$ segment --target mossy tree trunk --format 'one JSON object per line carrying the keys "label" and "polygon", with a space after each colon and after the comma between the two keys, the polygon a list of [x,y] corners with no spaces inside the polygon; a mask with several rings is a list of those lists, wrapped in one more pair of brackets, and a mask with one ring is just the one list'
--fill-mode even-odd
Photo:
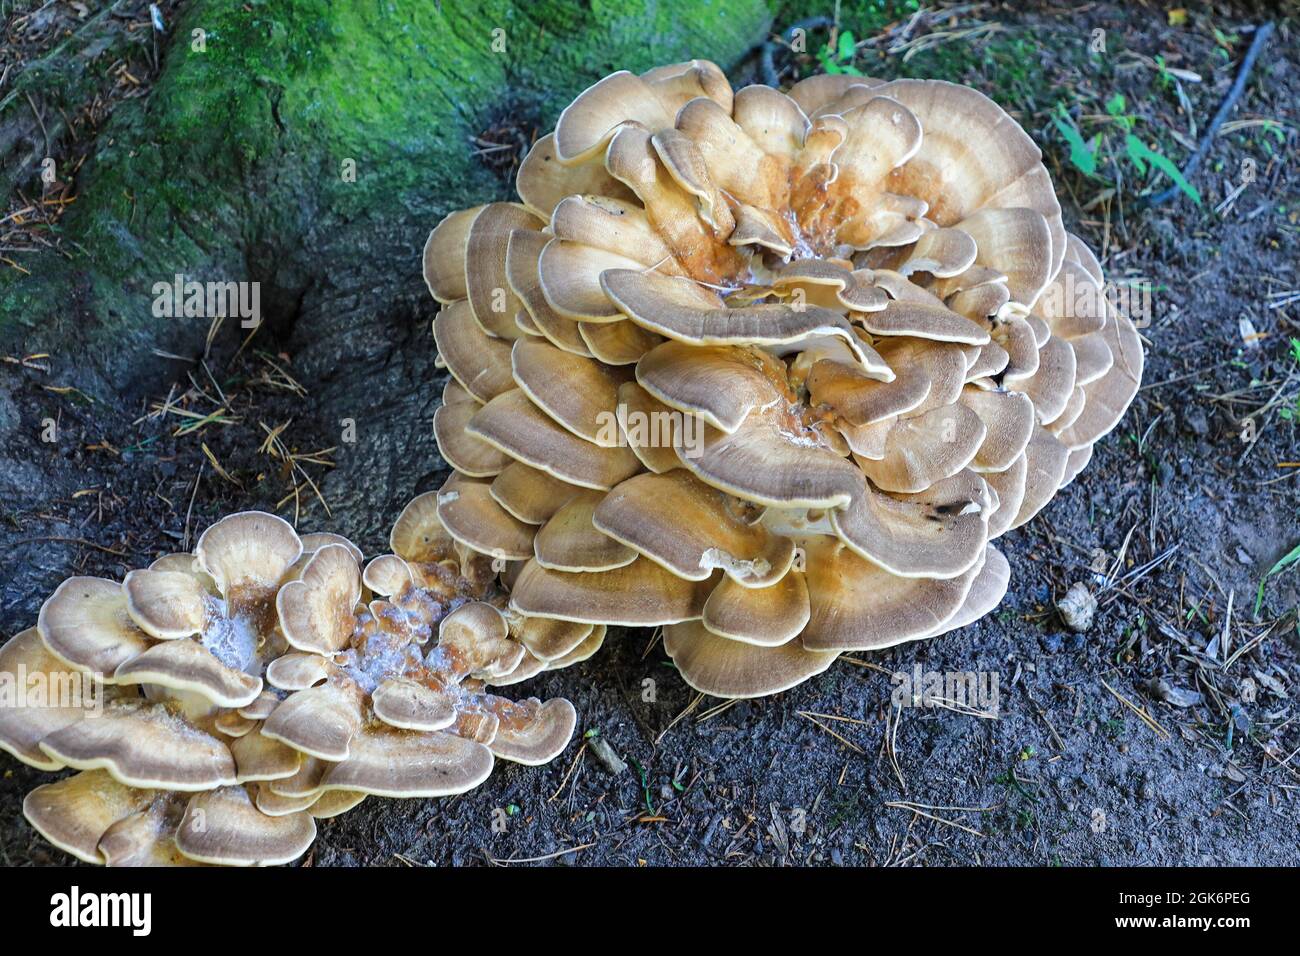
{"label": "mossy tree trunk", "polygon": [[[12,538],[47,568],[39,586],[54,584],[76,556],[69,549],[30,543],[34,514],[88,486],[123,485],[133,466],[120,462],[114,479],[96,480],[85,450],[103,441],[120,449],[139,438],[133,420],[189,373],[203,378],[200,362],[210,347],[232,353],[248,331],[228,318],[210,343],[208,319],[156,316],[153,287],[175,280],[258,282],[263,323],[247,348],[283,354],[310,394],[292,413],[326,444],[341,444],[324,493],[334,510],[333,526],[376,542],[404,499],[432,485],[442,468],[429,425],[439,394],[429,322],[435,310],[419,276],[420,249],[431,226],[450,210],[510,195],[509,174],[475,151],[474,138],[529,140],[549,128],[571,97],[605,73],[699,57],[732,69],[756,49],[782,12],[776,0],[530,0],[414,0],[338,3],[327,0],[193,0],[169,11],[157,82],[148,96],[119,104],[75,180],[76,201],[59,224],[62,252],[23,256],[17,269],[0,268],[0,355],[14,358],[48,352],[43,372],[10,363],[0,365],[0,495]],[[27,583],[10,581],[5,606],[28,609]],[[229,494],[241,505],[266,504],[271,491],[249,491]],[[41,533],[77,537],[86,529],[41,521]],[[58,421],[61,440],[44,446],[38,437],[48,421]],[[331,441],[346,418],[354,424],[355,443]],[[252,421],[253,445],[265,437]]]}

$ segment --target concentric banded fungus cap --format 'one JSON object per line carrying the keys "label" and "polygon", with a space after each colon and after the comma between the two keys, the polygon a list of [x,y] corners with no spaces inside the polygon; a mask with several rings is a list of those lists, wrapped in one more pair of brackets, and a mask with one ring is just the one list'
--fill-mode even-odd
{"label": "concentric banded fungus cap", "polygon": [[301,540],[282,520],[262,513],[233,514],[205,531],[193,556],[170,555],[119,583],[97,578],[71,578],[46,602],[37,625],[0,648],[0,678],[36,677],[51,687],[85,689],[76,699],[0,696],[0,747],[40,769],[76,768],[82,773],[32,791],[24,807],[29,819],[52,842],[84,860],[115,865],[278,865],[298,858],[315,838],[315,820],[344,813],[368,796],[431,797],[465,792],[486,780],[496,757],[532,765],[553,759],[570,741],[577,720],[572,705],[562,699],[513,701],[489,692],[487,682],[511,683],[551,666],[562,666],[595,652],[605,629],[504,611],[508,596],[494,583],[489,563],[457,541],[439,521],[436,496],[420,496],[404,510],[390,536],[395,552],[362,565],[361,551],[345,538],[324,532]]}
{"label": "concentric banded fungus cap", "polygon": [[[1085,466],[1096,441],[1116,424],[1141,382],[1142,346],[1132,322],[1105,302],[1101,267],[1082,241],[1066,232],[1051,181],[1033,141],[1006,112],[974,89],[937,81],[814,76],[785,93],[761,86],[732,91],[717,66],[693,60],[637,74],[617,72],[578,95],[523,162],[516,185],[524,206],[498,204],[454,214],[435,229],[425,250],[425,275],[442,308],[434,328],[440,354],[454,378],[437,429],[439,445],[455,472],[439,496],[438,513],[458,544],[494,562],[514,615],[593,625],[666,625],[665,645],[691,686],[727,697],[775,692],[822,671],[836,653],[924,639],[969,622],[1004,585],[1005,562],[989,542],[1029,520]],[[521,310],[512,326],[481,315],[476,293],[505,276]],[[529,650],[510,673],[517,679],[570,656],[526,639]]]}

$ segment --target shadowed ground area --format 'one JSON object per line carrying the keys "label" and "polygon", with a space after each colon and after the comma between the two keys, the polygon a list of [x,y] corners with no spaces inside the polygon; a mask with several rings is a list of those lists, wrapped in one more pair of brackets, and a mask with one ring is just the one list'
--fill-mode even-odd
{"label": "shadowed ground area", "polygon": [[[1070,227],[1098,249],[1110,280],[1151,300],[1144,387],[1120,428],[1100,443],[1091,465],[1035,522],[1003,539],[1013,578],[1004,606],[981,623],[939,640],[845,658],[820,677],[769,700],[724,704],[687,689],[650,631],[615,631],[595,659],[519,686],[527,694],[570,697],[580,712],[578,739],[549,767],[499,765],[487,785],[454,800],[373,801],[322,825],[310,865],[591,864],[1299,864],[1296,566],[1276,568],[1300,545],[1300,311],[1296,21],[1280,15],[1266,51],[1188,186],[1150,205],[1194,152],[1262,20],[1250,10],[1188,4],[1168,11],[1102,3],[1074,11],[1035,5],[840,4],[766,2],[626,3],[327,4],[312,0],[159,3],[156,24],[145,2],[5,4],[0,46],[0,495],[0,636],[32,626],[43,599],[70,573],[113,577],[186,546],[219,515],[248,507],[275,511],[305,530],[339,530],[375,555],[403,502],[445,480],[430,424],[447,373],[434,368],[433,304],[419,276],[419,250],[431,226],[449,210],[508,195],[516,163],[574,94],[607,72],[703,56],[721,64],[737,86],[762,81],[767,56],[780,85],[821,70],[952,79],[979,87],[1011,111],[1042,146]],[[262,325],[155,315],[153,286],[175,278],[260,282]],[[47,776],[0,755],[0,863],[68,863],[22,820],[21,796]],[[997,713],[895,705],[896,673],[996,677]],[[1054,605],[1078,581],[1097,595],[1100,610],[1086,633],[1066,629]],[[597,735],[628,765],[613,773],[597,755]],[[807,43],[771,39],[803,23]]]}

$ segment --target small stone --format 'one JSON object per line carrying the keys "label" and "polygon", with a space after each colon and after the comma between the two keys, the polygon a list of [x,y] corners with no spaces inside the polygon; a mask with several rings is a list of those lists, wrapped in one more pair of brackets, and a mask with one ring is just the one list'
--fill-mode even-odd
{"label": "small stone", "polygon": [[1185,410],[1182,415],[1183,423],[1187,430],[1199,437],[1207,437],[1210,432],[1210,426],[1208,418],[1204,410],[1196,405],[1192,405],[1189,409]]}
{"label": "small stone", "polygon": [[627,764],[620,758],[606,739],[597,735],[588,739],[589,747],[599,763],[611,774],[616,775],[623,773],[627,768]]}
{"label": "small stone", "polygon": [[1057,610],[1064,624],[1077,633],[1083,633],[1091,628],[1097,608],[1097,601],[1083,582],[1077,582],[1069,588],[1066,594],[1057,604]]}

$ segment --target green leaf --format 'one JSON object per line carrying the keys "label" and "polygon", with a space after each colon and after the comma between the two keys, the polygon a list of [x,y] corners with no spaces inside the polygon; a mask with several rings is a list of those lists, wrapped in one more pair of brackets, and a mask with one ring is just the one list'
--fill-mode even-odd
{"label": "green leaf", "polygon": [[1117,117],[1125,115],[1126,99],[1122,93],[1118,93],[1106,102],[1105,107],[1108,114]]}
{"label": "green leaf", "polygon": [[1064,107],[1058,104],[1059,116],[1053,114],[1050,118],[1070,148],[1069,158],[1072,164],[1086,175],[1091,176],[1096,172],[1096,152],[1100,139],[1100,134],[1094,137],[1091,147],[1084,139],[1065,113]]}
{"label": "green leaf", "polygon": [[854,58],[856,43],[853,33],[849,31],[845,31],[840,34],[838,42],[838,58],[843,63],[849,62]]}
{"label": "green leaf", "polygon": [[1254,610],[1256,617],[1261,610],[1265,587],[1269,578],[1300,560],[1300,544],[1276,563],[1272,567],[1262,578],[1258,588]]}
{"label": "green leaf", "polygon": [[817,55],[820,63],[824,72],[834,75],[842,74],[843,70],[835,61],[832,55],[830,45],[826,44],[819,48]]}
{"label": "green leaf", "polygon": [[1170,160],[1150,147],[1134,134],[1128,133],[1125,139],[1126,152],[1140,173],[1146,173],[1146,161],[1150,163],[1166,175],[1176,186],[1193,200],[1197,205],[1201,205],[1201,198],[1198,190],[1189,183],[1175,164]]}

